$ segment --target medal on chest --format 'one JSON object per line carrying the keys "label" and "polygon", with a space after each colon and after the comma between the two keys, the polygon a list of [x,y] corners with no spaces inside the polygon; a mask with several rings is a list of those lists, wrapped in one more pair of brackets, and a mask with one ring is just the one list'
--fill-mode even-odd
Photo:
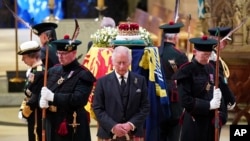
{"label": "medal on chest", "polygon": [[62,76],[58,79],[57,84],[59,85],[63,83],[64,79]]}
{"label": "medal on chest", "polygon": [[29,73],[28,80],[29,82],[33,83],[34,81],[34,77],[35,77],[34,73]]}
{"label": "medal on chest", "polygon": [[[209,81],[206,86],[206,90],[208,91],[212,88],[211,87],[214,83],[214,75],[213,74],[209,74]],[[211,86],[211,84],[212,84],[212,85]]]}
{"label": "medal on chest", "polygon": [[[65,80],[65,78],[62,77],[62,76],[58,79],[57,83],[58,85],[62,84]],[[67,75],[66,79],[70,79],[69,78],[71,77],[74,72],[75,71],[69,71],[71,72]]]}

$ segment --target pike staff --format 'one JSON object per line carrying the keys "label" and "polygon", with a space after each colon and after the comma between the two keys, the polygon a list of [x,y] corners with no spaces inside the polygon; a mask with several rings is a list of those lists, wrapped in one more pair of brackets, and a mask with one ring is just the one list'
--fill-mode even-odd
{"label": "pike staff", "polygon": [[190,42],[189,41],[191,32],[190,29],[191,18],[191,14],[189,14],[188,17],[188,21],[187,28],[188,36],[187,45],[186,54],[189,60],[190,60],[192,59],[189,59],[190,47]]}
{"label": "pike staff", "polygon": [[225,37],[220,40],[220,42],[221,42],[227,39],[230,39],[230,36],[235,32],[241,27],[245,24],[248,18],[244,18],[241,22],[241,23],[228,33]]}
{"label": "pike staff", "polygon": [[[216,63],[215,74],[215,88],[217,89],[219,85],[219,63],[220,47],[220,32],[218,27],[217,31],[218,35],[217,34],[218,38],[217,53]],[[220,129],[219,124],[219,113],[218,109],[215,109],[215,123],[214,121],[215,127],[215,141],[218,141],[219,139],[219,127]]]}
{"label": "pike staff", "polygon": [[175,11],[174,16],[174,23],[176,23],[179,17],[179,10],[180,0],[176,0],[175,3],[175,9],[174,13]]}
{"label": "pike staff", "polygon": [[[42,111],[42,141],[46,141],[46,108],[43,108]],[[44,82],[43,86],[46,87],[47,85],[47,81],[48,67],[48,61],[49,47],[50,46],[46,47],[45,63],[44,78]],[[49,45],[48,42],[47,45]]]}

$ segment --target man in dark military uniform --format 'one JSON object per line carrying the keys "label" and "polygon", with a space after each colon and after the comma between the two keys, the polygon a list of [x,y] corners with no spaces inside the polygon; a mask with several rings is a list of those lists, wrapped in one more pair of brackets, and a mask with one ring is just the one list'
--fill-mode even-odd
{"label": "man in dark military uniform", "polygon": [[27,74],[26,72],[27,77],[25,85],[24,90],[25,97],[21,105],[20,110],[18,115],[19,119],[27,121],[28,125],[28,141],[41,141],[42,128],[42,124],[41,122],[42,114],[41,116],[42,111],[39,106],[38,102],[42,85],[43,87],[44,68],[43,64],[40,58],[40,49],[41,49],[38,42],[34,41],[29,41],[22,43],[20,46],[20,50],[18,51],[18,55],[22,55],[22,61],[31,68],[27,69]]}
{"label": "man in dark military uniform", "polygon": [[43,62],[44,66],[45,64],[46,52],[46,48],[50,49],[49,50],[48,59],[48,65],[47,67],[49,68],[59,63],[58,58],[56,55],[56,50],[51,43],[53,41],[57,39],[56,34],[56,33],[55,29],[57,28],[57,24],[53,23],[39,23],[41,24],[37,24],[32,27],[33,31],[33,33],[39,36],[41,44],[41,58]]}
{"label": "man in dark military uniform", "polygon": [[76,50],[78,45],[82,43],[79,40],[71,41],[68,36],[65,36],[65,39],[58,40],[51,42],[56,46],[57,50],[57,54],[61,65],[57,65],[49,69],[48,74],[48,82],[47,87],[43,87],[41,91],[40,107],[45,108],[49,107],[47,110],[47,115],[46,120],[47,126],[50,126],[50,128],[46,128],[46,132],[48,137],[46,141],[90,141],[91,139],[89,125],[89,115],[84,107],[87,103],[89,95],[92,89],[95,79],[91,72],[79,63],[76,58],[77,51]]}
{"label": "man in dark military uniform", "polygon": [[[214,141],[215,137],[215,109],[218,109],[219,115],[219,121],[218,126],[220,127],[225,124],[227,119],[226,106],[222,97],[227,91],[222,90],[220,84],[219,88],[215,88],[216,78],[215,71],[215,67],[209,63],[209,58],[214,47],[217,43],[217,40],[209,38],[205,36],[201,38],[194,38],[190,39],[190,43],[194,43],[194,57],[191,62],[184,65],[174,74],[173,79],[177,80],[177,84],[178,91],[181,96],[181,103],[185,110],[183,114],[182,121],[181,141],[186,141],[187,139],[193,141]],[[223,81],[220,77],[219,84]]]}
{"label": "man in dark military uniform", "polygon": [[[231,90],[228,88],[227,81],[228,78],[230,73],[228,68],[226,64],[223,59],[219,57],[219,73],[222,79],[223,77],[224,79],[224,83],[221,83],[221,84],[225,90],[228,90],[227,95],[223,95],[224,100],[225,98],[225,103],[227,106],[229,110],[231,110],[235,107],[236,103],[235,97]],[[218,28],[211,28],[207,31],[210,33],[210,37],[217,40],[220,39],[220,40],[226,36],[231,30],[231,28],[227,27],[222,27]],[[213,50],[211,55],[210,58],[210,63],[215,65],[216,66],[217,55],[216,54],[216,50]],[[220,42],[220,49],[223,49],[227,44],[227,40],[224,40]]]}
{"label": "man in dark military uniform", "polygon": [[170,22],[168,23],[163,25],[158,28],[163,29],[163,44],[160,46],[159,51],[161,62],[163,69],[167,86],[167,93],[170,99],[170,104],[171,114],[170,118],[163,117],[162,121],[160,121],[161,128],[160,131],[160,135],[161,141],[178,141],[180,131],[179,118],[180,117],[183,110],[180,103],[179,99],[179,95],[177,91],[177,86],[175,82],[171,77],[177,70],[181,65],[188,62],[188,59],[186,55],[175,47],[175,44],[177,40],[177,35],[180,31],[180,28],[184,26],[183,25],[182,23],[176,23]]}

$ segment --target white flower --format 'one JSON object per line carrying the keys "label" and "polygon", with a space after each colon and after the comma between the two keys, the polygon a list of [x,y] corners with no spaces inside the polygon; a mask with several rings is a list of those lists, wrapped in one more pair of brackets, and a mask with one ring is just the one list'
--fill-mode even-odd
{"label": "white flower", "polygon": [[[95,33],[90,35],[90,39],[91,38],[93,42],[93,46],[98,47],[109,47],[112,41],[113,40],[115,39],[118,33],[118,29],[117,28],[107,27],[103,27],[105,28],[98,29]],[[152,40],[150,36],[150,34],[145,28],[139,27],[139,35],[140,35],[142,40],[144,40],[147,44],[148,46],[152,46]]]}
{"label": "white flower", "polygon": [[109,47],[112,40],[114,40],[117,34],[118,33],[116,28],[109,27],[105,27],[101,29],[99,29],[93,34],[91,34],[90,38],[91,38],[93,42],[93,46],[98,47]]}

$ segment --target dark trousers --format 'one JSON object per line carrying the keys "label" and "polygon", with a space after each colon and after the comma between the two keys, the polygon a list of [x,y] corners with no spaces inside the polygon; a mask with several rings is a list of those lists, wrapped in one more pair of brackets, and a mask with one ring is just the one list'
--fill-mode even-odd
{"label": "dark trousers", "polygon": [[164,124],[162,124],[160,131],[160,141],[179,141],[181,129],[181,127],[178,123],[177,121],[177,123],[175,122],[177,124],[172,124],[168,122],[164,122]]}

